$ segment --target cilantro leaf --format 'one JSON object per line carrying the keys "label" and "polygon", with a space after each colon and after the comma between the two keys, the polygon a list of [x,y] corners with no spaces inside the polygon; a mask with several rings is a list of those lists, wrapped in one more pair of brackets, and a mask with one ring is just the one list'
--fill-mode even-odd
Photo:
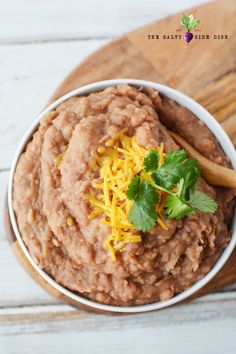
{"label": "cilantro leaf", "polygon": [[177,185],[177,191],[174,193],[169,194],[165,200],[164,204],[165,214],[169,219],[180,219],[186,216],[193,215],[195,211],[193,207],[189,206],[186,202],[183,197],[183,193],[186,187],[184,178],[181,178],[180,182]]}
{"label": "cilantro leaf", "polygon": [[195,209],[194,208],[190,206],[182,200],[181,199],[177,194],[173,195],[168,195],[166,199],[165,200],[164,206],[165,210],[165,215],[170,219],[176,219],[178,220],[186,216],[189,216],[194,214],[195,213]]}
{"label": "cilantro leaf", "polygon": [[193,185],[188,183],[192,180],[188,176],[181,179],[177,186],[177,191],[168,195],[166,199],[164,204],[165,214],[168,218],[173,219],[180,219],[186,216],[194,215],[195,209],[197,209],[203,212],[209,212],[214,213],[217,208],[217,203],[211,198],[207,195],[197,190],[197,180]]}
{"label": "cilantro leaf", "polygon": [[150,208],[147,204],[144,204],[140,201],[134,201],[129,213],[129,222],[130,222],[134,225],[136,229],[141,231],[143,232],[147,232],[154,228],[157,218],[157,213],[154,208]]}
{"label": "cilantro leaf", "polygon": [[192,181],[193,180],[197,179],[200,173],[200,171],[197,160],[193,158],[187,159],[187,152],[184,150],[180,150],[176,151],[172,151],[168,153],[165,157],[163,165],[152,174],[152,177],[157,184],[167,189],[171,189],[175,184],[179,182],[179,180],[187,174],[190,173]]}
{"label": "cilantro leaf", "polygon": [[172,164],[177,163],[177,164],[182,162],[187,158],[187,154],[186,150],[181,149],[183,150],[172,151],[168,152],[168,153],[165,157],[164,162],[167,164]]}
{"label": "cilantro leaf", "polygon": [[203,212],[206,212],[215,213],[217,209],[217,203],[210,197],[208,195],[197,190],[195,190],[191,193],[190,194],[190,198],[189,203],[191,206],[192,207],[199,210]]}
{"label": "cilantro leaf", "polygon": [[200,169],[198,163],[196,159],[189,159],[184,166],[185,169],[186,167],[186,172],[185,176],[183,173],[184,182],[182,190],[182,194],[183,194],[186,200],[188,200],[190,196],[189,193],[190,193],[190,189],[192,189],[195,187],[196,187],[197,182],[200,175]]}
{"label": "cilantro leaf", "polygon": [[135,176],[132,180],[128,187],[127,191],[126,192],[127,197],[129,200],[133,200],[137,198],[139,194],[140,184],[140,176]]}
{"label": "cilantro leaf", "polygon": [[176,151],[171,151],[165,156],[163,165],[157,170],[158,171],[153,172],[152,177],[156,183],[165,188],[170,189],[178,182],[181,177],[180,172],[180,165],[186,158],[187,154],[185,150],[180,150]]}
{"label": "cilantro leaf", "polygon": [[155,150],[151,150],[151,152],[145,157],[144,162],[144,170],[147,172],[151,171],[155,171],[158,167],[158,162],[159,164],[160,157],[159,153]]}
{"label": "cilantro leaf", "polygon": [[132,190],[134,186],[135,193],[129,192],[129,197],[133,197],[134,201],[128,216],[129,220],[136,228],[138,230],[145,232],[149,231],[155,226],[157,218],[156,206],[159,201],[159,196],[156,192],[154,188],[146,181],[140,181],[140,176],[139,179],[132,180],[128,190]]}

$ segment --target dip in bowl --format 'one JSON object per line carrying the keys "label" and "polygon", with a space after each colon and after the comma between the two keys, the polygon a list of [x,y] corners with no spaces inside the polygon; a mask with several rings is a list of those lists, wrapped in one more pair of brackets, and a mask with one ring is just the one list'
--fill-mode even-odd
{"label": "dip in bowl", "polygon": [[168,87],[140,80],[111,80],[85,86],[66,95],[48,107],[39,117],[34,125],[23,139],[12,166],[9,187],[9,211],[14,232],[27,257],[40,274],[52,285],[70,298],[95,309],[117,312],[134,312],[149,311],[171,305],[188,297],[205,285],[220,269],[231,253],[236,241],[235,226],[232,222],[234,210],[234,191],[210,186],[199,176],[197,162],[188,158],[171,137],[167,129],[175,131],[204,155],[216,163],[229,167],[236,166],[235,150],[225,132],[209,113],[188,97]]}

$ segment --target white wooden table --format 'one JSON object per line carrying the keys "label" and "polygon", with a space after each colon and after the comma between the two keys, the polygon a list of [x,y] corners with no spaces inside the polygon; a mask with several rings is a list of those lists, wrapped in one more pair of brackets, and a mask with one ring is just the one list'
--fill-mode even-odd
{"label": "white wooden table", "polygon": [[[17,353],[56,353],[60,354],[73,353],[151,353],[200,353],[227,354],[236,353],[236,285],[184,305],[148,314],[115,317],[92,314],[76,310],[53,299],[34,283],[24,271],[13,256],[7,241],[1,212],[0,218],[0,354]],[[120,34],[177,11],[204,2],[204,0],[151,0],[147,2],[140,0],[105,0],[99,1],[65,0],[8,0],[1,3],[0,11],[0,165],[1,211],[3,206],[11,159],[22,135],[65,75],[79,62],[94,50]]]}

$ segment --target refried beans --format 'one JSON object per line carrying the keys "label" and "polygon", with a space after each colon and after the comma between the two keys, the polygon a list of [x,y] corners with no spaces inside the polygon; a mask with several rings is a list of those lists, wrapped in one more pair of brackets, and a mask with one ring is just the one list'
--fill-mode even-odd
{"label": "refried beans", "polygon": [[[168,299],[185,290],[207,274],[217,261],[230,239],[230,225],[234,204],[234,192],[226,189],[211,187],[200,177],[199,188],[217,201],[218,207],[216,214],[204,213],[198,211],[193,215],[176,221],[164,218],[169,230],[164,230],[158,223],[153,230],[147,233],[143,233],[141,242],[127,244],[117,256],[116,263],[111,258],[104,244],[110,227],[103,224],[100,217],[90,220],[91,204],[84,196],[92,191],[92,185],[98,178],[97,172],[91,173],[92,152],[122,129],[127,128],[127,135],[136,137],[137,143],[149,150],[163,142],[165,152],[180,149],[166,130],[171,129],[188,141],[205,156],[218,164],[230,167],[230,162],[209,129],[189,111],[175,102],[162,96],[152,89],[139,89],[126,85],[120,85],[84,96],[73,97],[65,101],[43,119],[33,137],[20,157],[15,171],[13,187],[13,204],[19,229],[23,240],[35,262],[58,283],[76,293],[97,302],[120,306],[129,306],[145,304]],[[60,158],[60,169],[54,164]]]}

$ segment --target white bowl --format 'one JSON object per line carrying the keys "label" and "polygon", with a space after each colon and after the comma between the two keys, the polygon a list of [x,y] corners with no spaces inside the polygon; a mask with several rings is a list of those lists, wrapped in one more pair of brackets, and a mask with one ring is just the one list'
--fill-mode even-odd
{"label": "white bowl", "polygon": [[113,306],[97,303],[82,297],[63,287],[57,283],[37,265],[31,256],[23,241],[18,228],[12,205],[12,186],[14,173],[18,159],[24,149],[26,144],[31,138],[33,133],[37,128],[41,119],[49,112],[55,108],[64,101],[73,96],[82,95],[95,91],[100,91],[107,87],[127,83],[139,87],[148,87],[157,90],[162,94],[190,110],[194,115],[206,124],[219,142],[222,148],[231,161],[233,168],[236,168],[236,152],[232,143],[227,135],[218,122],[214,119],[212,115],[196,102],[187,96],[173,89],[163,85],[152,82],[142,80],[124,79],[118,79],[114,80],[110,80],[93,83],[79,88],[63,96],[46,108],[37,118],[33,124],[26,133],[21,142],[18,148],[13,161],[10,173],[10,177],[8,189],[8,202],[10,218],[12,226],[18,241],[26,257],[38,273],[54,288],[65,295],[73,301],[99,311],[123,313],[131,313],[146,312],[164,308],[182,301],[188,298],[209,282],[223,266],[231,254],[236,243],[236,213],[234,212],[232,227],[233,232],[230,242],[210,272],[205,275],[205,277],[198,281],[192,286],[186,290],[170,299],[165,301],[155,302],[151,304],[136,306],[125,307],[119,306]]}

